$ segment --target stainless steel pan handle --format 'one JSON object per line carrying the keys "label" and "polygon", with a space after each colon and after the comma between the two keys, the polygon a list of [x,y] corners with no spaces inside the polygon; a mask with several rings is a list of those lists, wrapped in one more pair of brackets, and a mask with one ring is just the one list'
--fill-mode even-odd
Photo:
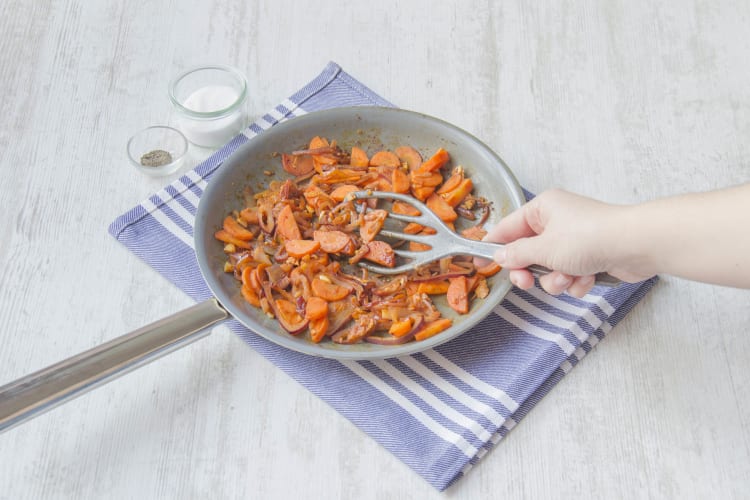
{"label": "stainless steel pan handle", "polygon": [[162,356],[206,336],[211,332],[206,327],[228,317],[228,312],[213,298],[162,319],[79,354],[0,387],[0,433],[29,420],[66,402]]}

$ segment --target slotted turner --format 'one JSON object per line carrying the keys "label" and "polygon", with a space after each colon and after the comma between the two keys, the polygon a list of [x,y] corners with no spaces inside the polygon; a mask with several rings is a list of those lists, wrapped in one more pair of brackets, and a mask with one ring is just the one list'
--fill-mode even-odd
{"label": "slotted turner", "polygon": [[[411,196],[397,193],[373,191],[358,191],[348,194],[350,200],[372,198],[402,201],[418,209],[421,215],[413,216],[390,212],[387,217],[407,223],[415,223],[435,229],[437,234],[431,235],[408,234],[383,228],[379,233],[383,236],[401,240],[411,241],[429,245],[431,249],[423,251],[394,250],[395,254],[408,262],[391,268],[360,261],[359,265],[372,272],[387,275],[391,275],[411,271],[416,268],[443,258],[458,255],[468,255],[492,260],[495,252],[504,245],[496,243],[472,240],[461,236],[452,230],[433,212],[423,203]],[[598,273],[595,277],[596,285],[615,286],[621,283],[619,279],[606,273]],[[548,268],[538,265],[531,265],[527,269],[537,277],[552,272]]]}

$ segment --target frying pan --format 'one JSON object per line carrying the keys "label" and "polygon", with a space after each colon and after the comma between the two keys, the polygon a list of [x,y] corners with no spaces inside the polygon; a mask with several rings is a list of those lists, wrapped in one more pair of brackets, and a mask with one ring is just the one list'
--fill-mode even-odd
{"label": "frying pan", "polygon": [[278,124],[237,149],[213,176],[201,198],[195,219],[194,240],[196,256],[202,274],[214,297],[180,312],[10,383],[0,388],[0,432],[9,429],[140,366],[209,334],[208,327],[231,316],[259,335],[283,347],[311,355],[344,360],[359,360],[398,357],[429,349],[458,336],[486,317],[512,287],[505,273],[500,273],[489,279],[490,293],[485,299],[473,301],[468,315],[455,315],[445,302],[434,301],[443,314],[454,319],[453,327],[423,341],[394,346],[365,343],[343,346],[332,342],[311,343],[304,335],[292,336],[260,310],[249,305],[241,296],[238,282],[222,269],[226,259],[222,244],[212,236],[227,214],[243,207],[243,191],[247,186],[257,191],[269,183],[269,176],[263,171],[273,171],[272,180],[290,177],[283,171],[278,153],[305,148],[311,138],[317,135],[336,140],[345,150],[357,145],[370,152],[409,144],[427,158],[441,146],[450,152],[453,165],[462,165],[475,186],[475,193],[488,199],[493,205],[487,224],[493,224],[524,203],[523,192],[509,168],[492,150],[472,135],[446,122],[423,114],[399,109],[376,107],[351,107],[315,112]]}

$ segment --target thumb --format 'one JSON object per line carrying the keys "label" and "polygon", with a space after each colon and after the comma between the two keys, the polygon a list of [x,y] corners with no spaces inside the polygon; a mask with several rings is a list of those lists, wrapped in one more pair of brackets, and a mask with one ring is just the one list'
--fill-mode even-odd
{"label": "thumb", "polygon": [[547,265],[548,250],[543,235],[539,235],[533,237],[521,238],[506,244],[495,252],[494,259],[498,264],[505,268],[512,269],[520,269],[525,268],[532,264]]}

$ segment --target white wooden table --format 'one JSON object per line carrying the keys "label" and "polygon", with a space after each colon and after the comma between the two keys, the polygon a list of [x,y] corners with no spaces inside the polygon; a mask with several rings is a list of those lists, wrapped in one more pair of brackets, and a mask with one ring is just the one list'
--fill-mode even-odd
{"label": "white wooden table", "polygon": [[[747,36],[750,3],[743,1],[519,2],[455,3],[427,1],[324,1],[305,7],[292,1],[213,2],[26,2],[10,0],[0,7],[0,385],[190,305],[190,300],[106,233],[109,222],[175,177],[157,180],[144,177],[126,164],[125,140],[139,128],[173,121],[165,88],[171,77],[187,67],[207,62],[234,65],[248,76],[255,117],[307,82],[331,59],[393,103],[443,118],[477,135],[500,153],[532,192],[557,186],[616,202],[634,202],[670,194],[750,181],[750,40]],[[741,498],[750,490],[750,293],[667,278],[490,453],[461,481],[442,495],[354,426],[225,330],[0,436],[0,498],[506,498],[575,497]],[[188,169],[210,153],[193,149]]]}

